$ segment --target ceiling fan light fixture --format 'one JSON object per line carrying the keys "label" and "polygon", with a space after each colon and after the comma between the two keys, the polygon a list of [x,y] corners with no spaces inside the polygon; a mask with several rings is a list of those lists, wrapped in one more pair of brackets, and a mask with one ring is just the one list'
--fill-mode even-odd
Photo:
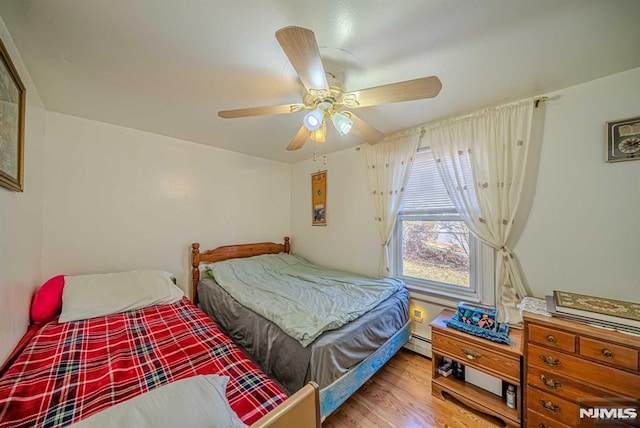
{"label": "ceiling fan light fixture", "polygon": [[318,130],[322,125],[324,118],[324,112],[318,109],[316,109],[311,111],[305,116],[303,121],[304,125],[308,130],[312,132]]}
{"label": "ceiling fan light fixture", "polygon": [[321,126],[318,130],[311,132],[310,138],[314,141],[318,143],[324,143],[326,140],[326,124],[323,122]]}
{"label": "ceiling fan light fixture", "polygon": [[336,129],[340,135],[344,135],[348,134],[353,126],[353,122],[350,118],[345,115],[337,112],[332,115],[332,121]]}

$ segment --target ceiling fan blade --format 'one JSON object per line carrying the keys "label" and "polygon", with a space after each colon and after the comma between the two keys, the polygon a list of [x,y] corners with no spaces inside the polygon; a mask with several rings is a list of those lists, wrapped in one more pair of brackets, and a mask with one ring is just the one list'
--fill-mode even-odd
{"label": "ceiling fan blade", "polygon": [[252,116],[280,114],[291,113],[300,111],[304,109],[304,104],[289,104],[287,105],[247,108],[242,109],[219,111],[218,116],[222,118],[235,118]]}
{"label": "ceiling fan blade", "polygon": [[370,106],[391,103],[429,98],[435,97],[440,92],[442,85],[438,77],[434,76],[411,80],[350,92],[344,95],[344,104],[350,108]]}
{"label": "ceiling fan blade", "polygon": [[315,96],[324,91],[329,95],[329,88],[314,33],[309,29],[293,26],[289,26],[278,30],[275,35],[282,48],[299,77],[308,92]]}
{"label": "ceiling fan blade", "polygon": [[287,150],[291,151],[300,149],[304,145],[306,140],[310,137],[311,133],[303,124],[299,129],[295,136],[287,148]]}
{"label": "ceiling fan blade", "polygon": [[353,121],[353,125],[350,131],[350,133],[354,135],[364,141],[370,144],[376,144],[380,142],[385,138],[384,134],[372,126],[367,123],[351,112],[341,112],[349,117]]}

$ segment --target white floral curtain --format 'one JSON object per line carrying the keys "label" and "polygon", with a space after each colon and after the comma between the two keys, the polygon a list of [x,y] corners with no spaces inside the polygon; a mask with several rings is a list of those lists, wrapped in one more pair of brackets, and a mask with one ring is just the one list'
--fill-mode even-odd
{"label": "white floral curtain", "polygon": [[380,263],[379,275],[384,276],[389,276],[389,243],[401,202],[403,194],[420,140],[420,134],[415,132],[386,137],[383,142],[373,145],[364,145],[365,164],[370,192],[374,207],[375,214],[374,218],[378,226],[381,244]]}
{"label": "white floral curtain", "polygon": [[[484,111],[457,119],[440,122],[426,129],[422,144],[430,146],[440,173],[451,199],[467,225],[474,235],[497,250],[498,254],[496,266],[496,302],[500,321],[518,325],[522,321],[517,305],[527,293],[517,260],[507,244],[521,196],[532,128],[533,100],[522,102]],[[465,169],[472,174],[464,174]]]}

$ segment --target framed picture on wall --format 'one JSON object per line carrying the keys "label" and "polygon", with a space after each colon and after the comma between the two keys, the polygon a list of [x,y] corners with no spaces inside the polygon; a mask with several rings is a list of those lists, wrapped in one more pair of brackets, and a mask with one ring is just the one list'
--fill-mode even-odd
{"label": "framed picture on wall", "polygon": [[606,162],[614,162],[640,159],[640,116],[614,121],[607,122],[607,149]]}
{"label": "framed picture on wall", "polygon": [[326,225],[326,195],[327,175],[327,171],[321,171],[311,175],[312,193],[312,226],[321,226]]}
{"label": "framed picture on wall", "polygon": [[23,192],[24,174],[23,168],[24,162],[24,136],[25,102],[26,90],[14,66],[2,41],[0,39],[0,186],[19,192]]}

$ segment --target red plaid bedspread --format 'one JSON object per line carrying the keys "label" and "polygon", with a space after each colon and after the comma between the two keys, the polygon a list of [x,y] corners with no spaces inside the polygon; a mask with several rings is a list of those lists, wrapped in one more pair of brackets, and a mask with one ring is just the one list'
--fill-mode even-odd
{"label": "red plaid bedspread", "polygon": [[0,381],[0,427],[60,427],[76,422],[110,406],[171,382],[200,374],[216,374],[230,376],[226,395],[232,408],[246,424],[250,424],[287,398],[281,387],[268,378],[206,315],[184,298],[181,302],[81,321],[60,324],[52,321],[41,328]]}

